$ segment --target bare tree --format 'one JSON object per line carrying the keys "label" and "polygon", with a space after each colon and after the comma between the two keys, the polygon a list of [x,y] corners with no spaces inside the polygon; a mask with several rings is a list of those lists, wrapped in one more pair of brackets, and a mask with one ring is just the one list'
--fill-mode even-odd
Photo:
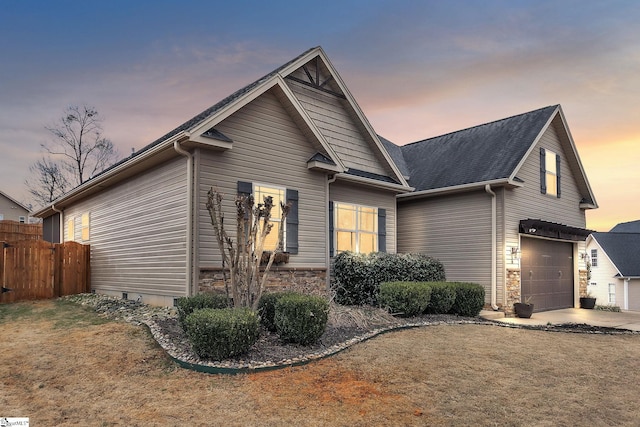
{"label": "bare tree", "polygon": [[[236,208],[236,242],[231,239],[224,228],[224,214],[222,208],[223,195],[211,187],[206,205],[209,212],[222,258],[223,278],[226,293],[228,298],[233,300],[234,307],[248,307],[256,309],[265,286],[268,274],[277,254],[282,252],[284,236],[284,227],[279,228],[278,239],[275,250],[271,252],[266,265],[261,273],[260,267],[266,239],[273,226],[271,222],[271,211],[273,207],[273,200],[271,196],[264,197],[264,203],[255,204],[253,196],[236,196],[235,202]],[[285,204],[281,203],[282,213],[281,221],[283,225],[291,207],[290,203]],[[227,280],[227,269],[230,276]]]}
{"label": "bare tree", "polygon": [[64,172],[57,163],[48,156],[44,156],[29,167],[30,176],[25,182],[29,192],[33,197],[35,202],[44,205],[52,202],[67,191],[69,186],[67,179]]}
{"label": "bare tree", "polygon": [[51,141],[41,145],[44,152],[42,158],[30,166],[30,176],[25,182],[29,192],[38,204],[48,204],[71,189],[81,184],[113,164],[118,158],[118,154],[112,142],[102,135],[102,118],[94,107],[84,106],[71,106],[65,109],[61,118],[53,126],[44,126],[53,136]]}
{"label": "bare tree", "polygon": [[93,176],[107,168],[117,160],[118,155],[113,143],[102,135],[102,118],[94,107],[85,106],[71,106],[66,109],[56,126],[45,127],[54,137],[50,143],[42,144],[44,150],[59,161],[60,166],[68,175],[68,180],[72,186],[80,185]]}

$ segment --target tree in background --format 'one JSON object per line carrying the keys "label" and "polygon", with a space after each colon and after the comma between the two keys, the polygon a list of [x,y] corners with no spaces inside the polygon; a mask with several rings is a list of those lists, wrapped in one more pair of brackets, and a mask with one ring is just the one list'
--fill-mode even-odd
{"label": "tree in background", "polygon": [[118,154],[112,142],[102,135],[102,118],[94,107],[84,106],[70,106],[63,113],[62,117],[53,126],[45,127],[53,137],[50,142],[41,145],[44,152],[43,158],[32,165],[30,169],[33,176],[26,183],[30,193],[39,203],[49,203],[67,191],[80,185],[116,162],[118,158]]}
{"label": "tree in background", "polygon": [[30,177],[25,182],[29,192],[37,204],[45,205],[52,202],[57,198],[64,194],[68,189],[69,185],[65,174],[58,164],[52,160],[50,156],[44,156],[29,167]]}

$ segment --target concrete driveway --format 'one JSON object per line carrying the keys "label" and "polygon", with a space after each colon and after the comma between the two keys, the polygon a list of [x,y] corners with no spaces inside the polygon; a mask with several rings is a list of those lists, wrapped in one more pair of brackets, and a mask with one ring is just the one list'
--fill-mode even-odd
{"label": "concrete driveway", "polygon": [[629,311],[619,312],[611,312],[596,310],[573,308],[535,313],[534,312],[530,319],[496,317],[495,312],[485,311],[481,312],[480,317],[496,321],[513,324],[528,325],[536,325],[559,324],[571,323],[586,324],[594,326],[608,327],[636,331],[640,331],[640,312],[633,312]]}

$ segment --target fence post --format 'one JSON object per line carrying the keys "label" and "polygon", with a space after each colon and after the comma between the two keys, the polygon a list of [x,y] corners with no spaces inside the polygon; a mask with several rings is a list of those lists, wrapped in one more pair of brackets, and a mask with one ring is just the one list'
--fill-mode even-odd
{"label": "fence post", "polygon": [[0,287],[5,287],[5,279],[4,275],[5,265],[5,242],[0,241]]}
{"label": "fence post", "polygon": [[61,297],[61,283],[63,276],[62,271],[63,267],[64,245],[59,243],[54,244],[53,259],[53,283],[54,297]]}

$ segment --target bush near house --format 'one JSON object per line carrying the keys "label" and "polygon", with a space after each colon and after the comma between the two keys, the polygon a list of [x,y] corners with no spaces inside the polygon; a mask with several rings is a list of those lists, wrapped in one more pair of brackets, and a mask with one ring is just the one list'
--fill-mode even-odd
{"label": "bush near house", "polygon": [[185,331],[193,346],[194,350],[199,357],[215,360],[220,360],[242,354],[247,352],[256,341],[259,336],[260,330],[259,318],[256,312],[248,308],[229,308],[217,309],[205,308],[196,310],[185,318],[184,325]]}
{"label": "bush near house", "polygon": [[229,307],[229,304],[226,295],[213,293],[203,293],[192,296],[177,298],[176,307],[180,324],[183,325],[186,318],[197,309],[202,309],[206,308],[219,309]]}
{"label": "bush near house", "polygon": [[431,296],[429,304],[424,313],[431,314],[448,314],[455,302],[456,296],[456,291],[451,283],[445,282],[430,282],[428,284],[431,289]]}
{"label": "bush near house", "polygon": [[327,300],[318,296],[307,295],[292,293],[278,298],[275,307],[274,323],[278,334],[283,341],[305,345],[313,344],[321,337],[325,330],[328,318],[329,308],[329,304]]}
{"label": "bush near house", "polygon": [[378,305],[379,285],[383,282],[406,281],[420,282],[445,281],[444,267],[439,261],[424,254],[393,254],[383,253],[357,254],[350,252],[342,252],[336,256],[334,263],[334,279],[331,285],[337,303],[344,305]]}
{"label": "bush near house", "polygon": [[379,302],[381,307],[387,309],[390,313],[405,316],[415,316],[424,312],[428,307],[431,297],[431,288],[428,283],[422,282],[385,282],[380,284]]}
{"label": "bush near house", "polygon": [[462,316],[477,317],[484,306],[485,291],[481,285],[473,283],[459,282],[450,282],[449,284],[452,286],[456,293],[455,301],[449,313]]}
{"label": "bush near house", "polygon": [[295,292],[289,291],[282,292],[275,292],[262,294],[258,304],[258,313],[260,317],[261,324],[268,330],[272,332],[276,332],[275,317],[276,305],[279,299],[284,296],[293,294]]}

